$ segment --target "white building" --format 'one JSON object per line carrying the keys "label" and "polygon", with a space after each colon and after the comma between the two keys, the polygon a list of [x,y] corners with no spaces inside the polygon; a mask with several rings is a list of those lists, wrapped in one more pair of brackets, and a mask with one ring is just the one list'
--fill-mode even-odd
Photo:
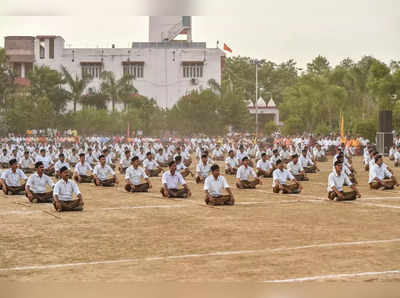
{"label": "white building", "polygon": [[[154,98],[161,107],[170,108],[183,96],[195,89],[206,89],[208,80],[214,79],[220,84],[225,57],[224,52],[218,48],[207,48],[205,42],[192,42],[192,36],[191,17],[169,16],[158,16],[149,18],[149,42],[133,42],[131,48],[72,48],[65,48],[65,40],[60,36],[9,36],[5,38],[5,48],[14,69],[23,83],[27,73],[35,65],[41,66],[45,65],[60,71],[63,65],[73,76],[77,75],[81,77],[84,71],[94,77],[89,87],[97,91],[100,87],[100,72],[105,71],[112,71],[118,80],[125,73],[129,73],[135,77],[133,84],[140,94],[150,98]],[[185,40],[175,38],[185,35]],[[72,103],[67,107],[72,110]]]}

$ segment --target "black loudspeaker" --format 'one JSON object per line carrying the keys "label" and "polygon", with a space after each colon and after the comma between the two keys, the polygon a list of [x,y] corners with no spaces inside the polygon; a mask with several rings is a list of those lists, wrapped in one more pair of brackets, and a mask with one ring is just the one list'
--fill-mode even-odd
{"label": "black loudspeaker", "polygon": [[389,155],[390,148],[393,146],[393,134],[392,132],[386,133],[388,132],[378,132],[376,136],[376,143],[377,151],[381,154],[386,156]]}
{"label": "black loudspeaker", "polygon": [[393,129],[392,126],[392,111],[379,111],[379,132],[384,132],[391,133]]}

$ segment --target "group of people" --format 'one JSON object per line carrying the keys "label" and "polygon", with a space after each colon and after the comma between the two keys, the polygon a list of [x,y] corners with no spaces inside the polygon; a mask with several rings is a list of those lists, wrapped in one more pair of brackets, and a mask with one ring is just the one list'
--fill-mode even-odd
{"label": "group of people", "polygon": [[[0,176],[0,185],[5,195],[24,195],[33,203],[41,203],[52,202],[57,211],[75,211],[83,209],[83,198],[78,185],[82,183],[93,183],[97,186],[110,187],[120,183],[116,170],[122,175],[125,190],[130,193],[147,192],[152,188],[151,177],[157,177],[162,173],[160,194],[164,197],[175,198],[187,198],[193,195],[185,179],[190,174],[198,184],[203,184],[206,204],[219,205],[234,205],[235,199],[226,178],[222,175],[219,163],[224,165],[224,174],[236,176],[235,186],[239,189],[254,189],[266,179],[272,179],[271,184],[273,193],[298,194],[304,189],[300,182],[309,180],[311,175],[319,172],[318,162],[327,162],[326,149],[332,144],[328,139],[312,142],[308,139],[297,139],[288,146],[284,143],[266,143],[244,138],[238,140],[222,139],[204,139],[194,138],[186,142],[175,143],[156,140],[140,140],[134,143],[122,142],[102,142],[95,139],[83,139],[78,142],[59,142],[55,140],[46,144],[27,142],[22,138],[17,141],[12,141],[1,144],[0,164],[3,169]],[[354,153],[351,147],[339,144],[333,159],[333,169],[328,178],[328,198],[332,200],[353,200],[361,196],[357,188],[356,170],[352,167],[351,159]],[[399,185],[391,170],[371,145],[364,148],[364,168],[369,171],[369,183],[372,189],[389,189]],[[194,173],[189,169],[194,159],[197,163]],[[344,186],[350,187],[352,191],[344,192]],[[55,184],[52,177],[57,179]]]}

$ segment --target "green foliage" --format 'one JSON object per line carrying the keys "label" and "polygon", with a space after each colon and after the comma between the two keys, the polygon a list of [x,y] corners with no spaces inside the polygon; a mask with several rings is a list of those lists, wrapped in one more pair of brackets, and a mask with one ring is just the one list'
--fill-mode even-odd
{"label": "green foliage", "polygon": [[273,134],[272,133],[276,132],[278,129],[278,128],[274,121],[268,121],[270,122],[266,122],[264,126],[264,131],[265,135],[269,136]]}
{"label": "green foliage", "polygon": [[16,90],[16,87],[14,83],[14,76],[12,71],[9,65],[8,58],[7,58],[5,50],[2,48],[0,48],[0,109],[7,109],[9,105],[8,100]]}
{"label": "green foliage", "polygon": [[77,103],[81,102],[83,94],[84,94],[85,90],[91,81],[91,78],[87,76],[83,76],[82,78],[79,78],[77,74],[74,79],[72,76],[64,66],[62,66],[62,71],[64,78],[64,82],[68,85],[69,89],[68,95],[69,99],[73,101],[73,111],[76,112],[77,104]]}
{"label": "green foliage", "polygon": [[354,128],[354,132],[359,135],[370,140],[370,141],[374,142],[377,130],[377,122],[376,118],[371,118],[373,119],[368,119],[359,121],[355,126]]}
{"label": "green foliage", "polygon": [[284,125],[282,129],[282,133],[285,135],[293,135],[304,132],[305,130],[304,122],[303,121],[300,117],[296,116],[290,116],[284,123]]}

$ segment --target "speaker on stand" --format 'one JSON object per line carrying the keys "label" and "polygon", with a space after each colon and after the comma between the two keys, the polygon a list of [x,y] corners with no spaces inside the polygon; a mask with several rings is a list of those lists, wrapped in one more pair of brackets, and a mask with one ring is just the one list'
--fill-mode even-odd
{"label": "speaker on stand", "polygon": [[379,111],[379,129],[377,133],[376,139],[377,145],[377,149],[380,154],[387,156],[389,153],[389,151],[393,144],[393,140],[392,115],[392,111]]}

